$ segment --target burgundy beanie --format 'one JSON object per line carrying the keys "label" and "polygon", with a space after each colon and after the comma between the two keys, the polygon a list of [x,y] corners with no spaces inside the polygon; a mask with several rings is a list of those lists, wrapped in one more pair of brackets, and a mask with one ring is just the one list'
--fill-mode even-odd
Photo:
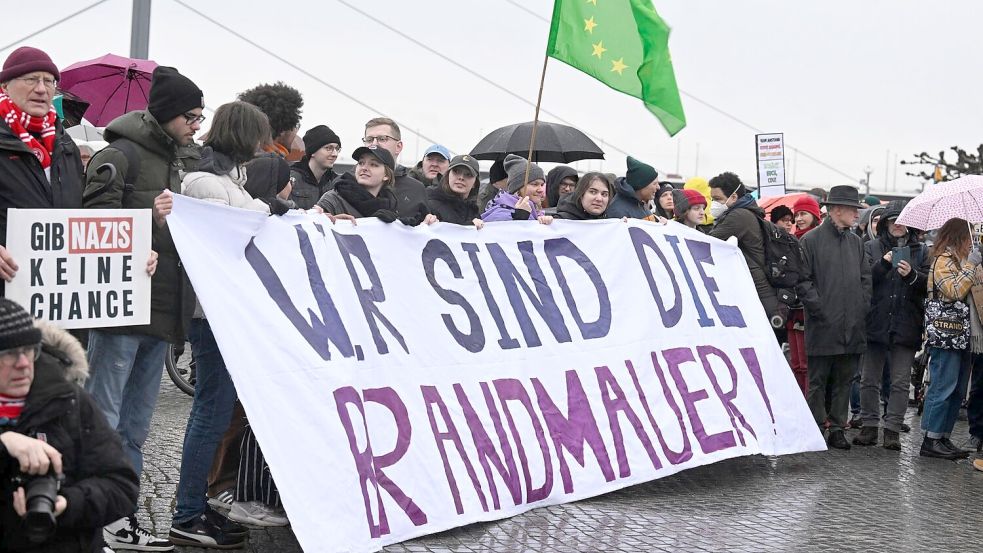
{"label": "burgundy beanie", "polygon": [[60,79],[60,72],[51,59],[45,52],[39,49],[27,46],[22,46],[11,53],[6,59],[3,66],[2,72],[0,72],[0,82],[5,83],[13,79],[32,72],[39,71],[43,71],[53,74],[56,80]]}

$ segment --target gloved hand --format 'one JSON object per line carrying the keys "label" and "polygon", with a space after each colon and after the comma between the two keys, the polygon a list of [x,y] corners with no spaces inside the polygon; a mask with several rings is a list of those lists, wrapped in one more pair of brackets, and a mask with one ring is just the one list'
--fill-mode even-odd
{"label": "gloved hand", "polygon": [[409,214],[403,214],[398,217],[403,224],[409,226],[416,226],[422,223],[429,213],[429,211],[426,205],[421,203],[422,204],[418,204],[416,212]]}
{"label": "gloved hand", "polygon": [[967,258],[967,261],[974,266],[980,265],[983,260],[983,255],[980,251],[978,247],[974,247]]}
{"label": "gloved hand", "polygon": [[286,213],[291,209],[295,208],[296,204],[290,200],[285,200],[275,195],[270,203],[270,210],[273,215],[282,215]]}
{"label": "gloved hand", "polygon": [[386,223],[391,223],[397,219],[397,215],[394,211],[381,209],[372,214],[372,216],[377,218]]}

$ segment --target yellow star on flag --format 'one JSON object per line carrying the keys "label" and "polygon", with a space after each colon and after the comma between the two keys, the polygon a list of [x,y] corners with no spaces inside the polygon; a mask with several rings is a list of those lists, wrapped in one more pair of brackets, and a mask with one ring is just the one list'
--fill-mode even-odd
{"label": "yellow star on flag", "polygon": [[593,48],[593,53],[591,54],[601,59],[602,55],[607,49],[603,47],[603,41],[599,41],[598,43],[592,44]]}
{"label": "yellow star on flag", "polygon": [[593,30],[597,25],[594,20],[594,19],[593,15],[590,19],[586,19],[584,20],[585,26],[584,30],[592,34]]}
{"label": "yellow star on flag", "polygon": [[623,63],[623,57],[619,59],[612,61],[613,66],[611,70],[612,72],[616,72],[620,75],[628,66]]}

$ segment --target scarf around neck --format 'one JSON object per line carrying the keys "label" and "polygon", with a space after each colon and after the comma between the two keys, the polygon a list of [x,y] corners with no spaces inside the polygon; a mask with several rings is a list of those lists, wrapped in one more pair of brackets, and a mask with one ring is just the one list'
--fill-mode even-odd
{"label": "scarf around neck", "polygon": [[334,188],[342,198],[350,204],[364,217],[370,217],[380,210],[393,212],[397,212],[396,199],[390,187],[384,186],[380,189],[378,196],[374,196],[363,186],[355,181],[354,177],[348,178],[350,174],[346,173]]}
{"label": "scarf around neck", "polygon": [[14,103],[5,90],[0,89],[0,115],[10,128],[13,133],[26,145],[37,158],[45,170],[51,166],[51,156],[54,149],[56,128],[55,123],[57,115],[53,104],[44,117],[35,117],[26,113]]}

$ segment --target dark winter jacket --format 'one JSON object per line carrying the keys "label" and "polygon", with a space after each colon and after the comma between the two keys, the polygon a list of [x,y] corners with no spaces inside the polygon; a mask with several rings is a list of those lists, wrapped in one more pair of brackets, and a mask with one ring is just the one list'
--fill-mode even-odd
{"label": "dark winter jacket", "polygon": [[34,546],[26,542],[21,520],[13,510],[8,482],[19,470],[17,461],[0,446],[0,471],[3,481],[0,496],[0,534],[0,552],[10,551],[48,553],[101,551],[100,545],[104,525],[136,512],[139,480],[124,454],[119,436],[110,426],[90,395],[79,387],[88,372],[84,351],[78,341],[64,331],[51,326],[42,326],[44,347],[42,355],[35,363],[35,376],[22,413],[16,425],[10,430],[32,437],[43,435],[47,442],[61,453],[65,478],[59,493],[67,499],[67,508],[57,519],[57,529],[54,535],[41,545]]}
{"label": "dark winter jacket", "polygon": [[[929,270],[929,258],[927,247],[917,240],[917,231],[910,229],[903,243],[888,232],[888,217],[899,215],[904,204],[892,202],[886,208],[876,229],[877,238],[865,243],[865,251],[871,261],[872,293],[870,308],[866,320],[867,342],[886,345],[896,344],[916,349],[920,347],[924,321],[924,302],[927,290],[927,274]],[[902,245],[909,246],[912,270],[906,277],[902,277],[889,261],[882,259],[893,248]]]}
{"label": "dark winter jacket", "polygon": [[599,215],[592,215],[583,209],[582,205],[574,200],[574,194],[571,194],[570,196],[561,200],[554,215],[557,219],[574,220],[594,220],[606,218],[606,212]]}
{"label": "dark winter jacket", "polygon": [[[104,138],[111,143],[118,138],[128,139],[135,144],[136,153],[140,160],[139,175],[133,178],[133,190],[124,194],[123,179],[127,172],[128,162],[124,152],[111,145],[96,153],[89,162],[85,178],[85,207],[99,209],[152,208],[155,198],[166,189],[180,195],[183,175],[197,169],[200,151],[197,146],[179,147],[147,110],[128,113],[111,121],[104,132]],[[159,255],[157,270],[152,279],[151,300],[151,321],[149,325],[107,328],[106,332],[147,334],[173,343],[183,343],[195,304],[195,299],[167,225],[160,227],[155,222],[152,226],[152,247]],[[102,165],[107,163],[115,167],[116,171],[98,170]]]}
{"label": "dark winter jacket", "polygon": [[801,241],[806,262],[805,278],[796,289],[806,311],[805,339],[807,355],[822,356],[848,354],[862,354],[866,349],[866,319],[871,300],[871,265],[860,238],[848,229],[841,230],[834,225],[831,218],[827,218],[820,226],[804,235]]}
{"label": "dark winter jacket", "polygon": [[290,175],[293,180],[292,190],[289,198],[294,201],[298,209],[310,210],[326,192],[332,189],[332,183],[338,176],[332,169],[328,169],[319,180],[315,178],[309,164],[310,157],[305,155],[303,158],[291,165]]}
{"label": "dark winter jacket", "polygon": [[615,183],[616,195],[612,198],[606,213],[606,217],[611,218],[620,218],[624,217],[640,219],[647,219],[651,220],[652,214],[643,202],[638,199],[633,188],[629,185],[624,177],[618,179]]}
{"label": "dark winter jacket", "polygon": [[408,176],[416,180],[425,186],[428,190],[435,187],[439,186],[442,177],[439,173],[438,176],[432,179],[427,179],[423,173],[422,166],[418,165],[407,170],[407,176]]}
{"label": "dark winter jacket", "polygon": [[459,196],[445,191],[441,185],[428,189],[428,202],[431,212],[442,222],[464,225],[472,225],[474,219],[480,217],[481,213],[474,198],[463,199]]}
{"label": "dark winter jacket", "polygon": [[393,190],[397,200],[397,207],[399,214],[408,216],[419,215],[421,219],[429,212],[426,189],[424,185],[415,179],[409,176],[407,168],[398,165],[395,172],[395,181]]}
{"label": "dark winter jacket", "polygon": [[25,143],[15,136],[6,123],[0,120],[0,244],[6,245],[7,213],[8,208],[39,209],[47,208],[74,209],[82,207],[82,176],[83,172],[79,151],[70,136],[65,133],[60,121],[56,122],[56,135],[50,170],[50,184],[41,164]]}
{"label": "dark winter jacket", "polygon": [[516,194],[512,194],[506,191],[501,191],[489,202],[486,210],[482,213],[481,218],[483,221],[490,222],[520,220],[537,220],[539,216],[543,214],[541,209],[536,207],[535,203],[530,202],[530,210],[528,211],[515,208],[520,199]]}
{"label": "dark winter jacket", "polygon": [[739,248],[743,254],[753,280],[759,298],[769,319],[778,314],[779,304],[775,290],[768,281],[764,270],[765,262],[764,239],[758,218],[764,218],[764,212],[756,203],[751,195],[746,195],[738,200],[733,206],[717,218],[715,225],[709,234],[723,241],[733,236],[737,237]]}

